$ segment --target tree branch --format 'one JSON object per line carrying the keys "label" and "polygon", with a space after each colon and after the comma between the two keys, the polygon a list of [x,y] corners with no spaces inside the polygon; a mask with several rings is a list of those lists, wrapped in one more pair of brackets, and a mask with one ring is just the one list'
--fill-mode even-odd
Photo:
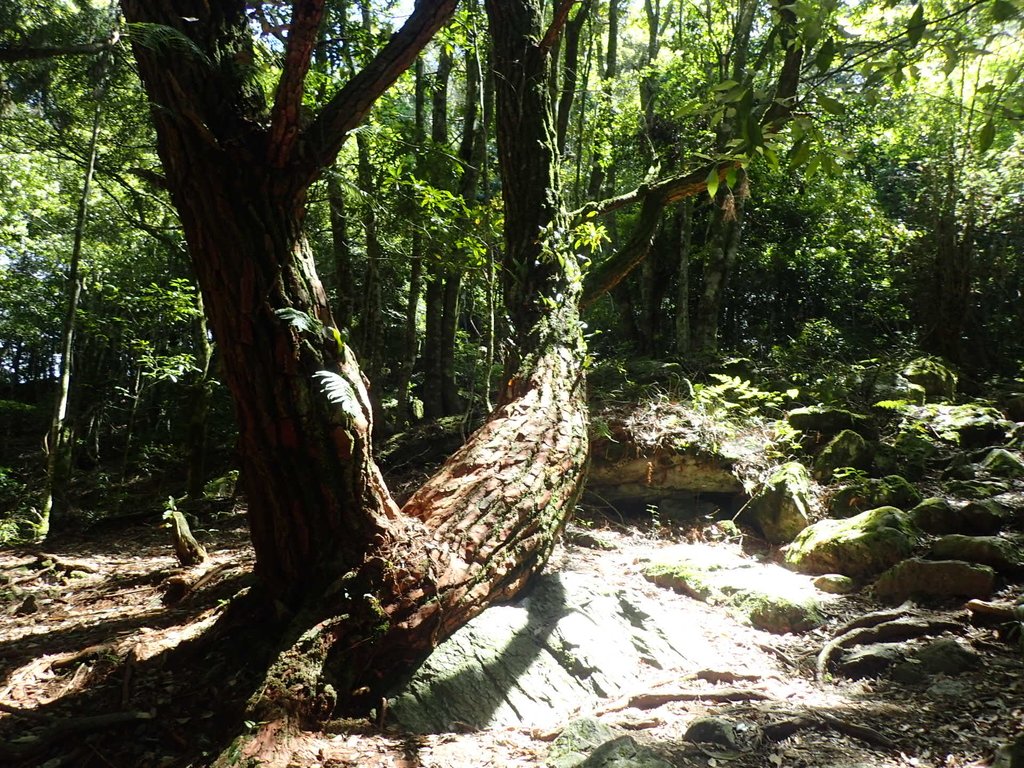
{"label": "tree branch", "polygon": [[741,166],[739,160],[705,166],[688,174],[669,178],[651,185],[644,185],[632,191],[619,196],[585,206],[571,215],[571,220],[575,223],[587,218],[608,213],[642,200],[642,210],[634,229],[626,243],[608,259],[591,268],[585,277],[583,293],[580,302],[582,307],[588,306],[605,293],[620,283],[648,254],[659,224],[661,211],[670,204],[706,191],[708,178],[716,169],[719,180],[724,180],[730,171]]}
{"label": "tree branch", "polygon": [[304,145],[300,150],[300,158],[307,181],[312,181],[322,170],[333,162],[348,133],[364,119],[374,102],[413,62],[432,37],[453,15],[459,0],[437,0],[430,2],[420,0],[404,25],[366,67],[354,76],[338,91],[304,133]]}
{"label": "tree branch", "polygon": [[95,55],[116,45],[119,39],[116,34],[109,39],[74,45],[60,46],[30,46],[8,45],[0,46],[0,63],[12,63],[24,61],[49,59],[63,56],[84,55]]}
{"label": "tree branch", "polygon": [[288,33],[283,71],[277,87],[271,118],[268,151],[270,164],[280,168],[287,164],[299,135],[300,110],[304,92],[304,81],[312,62],[312,55],[324,10],[324,0],[293,0],[291,22]]}
{"label": "tree branch", "polygon": [[539,45],[539,48],[543,51],[549,51],[556,43],[567,21],[571,9],[579,0],[562,0],[561,4],[556,10],[552,22]]}

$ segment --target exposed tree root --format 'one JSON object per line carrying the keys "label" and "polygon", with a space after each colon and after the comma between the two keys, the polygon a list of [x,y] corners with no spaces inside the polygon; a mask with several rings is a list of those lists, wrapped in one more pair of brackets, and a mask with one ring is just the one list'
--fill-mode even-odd
{"label": "exposed tree root", "polygon": [[620,699],[595,713],[600,715],[631,708],[644,710],[653,709],[675,701],[694,701],[699,700],[719,702],[729,702],[755,700],[767,700],[772,697],[763,691],[751,689],[729,688],[720,689],[673,689],[644,692]]}
{"label": "exposed tree root", "polygon": [[1024,604],[1018,604],[1003,602],[998,603],[975,599],[967,602],[965,608],[973,614],[972,619],[983,617],[997,621],[1024,621]]}
{"label": "exposed tree root", "polygon": [[823,679],[835,657],[840,651],[856,645],[885,641],[902,640],[950,631],[962,630],[963,622],[946,619],[927,619],[908,614],[905,606],[900,609],[876,612],[862,616],[839,628],[837,636],[824,645],[818,656],[816,666],[816,679]]}
{"label": "exposed tree root", "polygon": [[878,748],[893,751],[897,751],[897,746],[892,740],[875,730],[866,726],[847,722],[832,715],[817,713],[813,715],[799,715],[764,726],[763,732],[766,738],[776,743],[783,740],[801,729],[812,728],[822,730],[831,729]]}
{"label": "exposed tree root", "polygon": [[[154,716],[148,712],[117,712],[73,718],[67,718],[54,716],[55,722],[40,733],[12,744],[0,744],[0,761],[9,762],[22,761],[50,747],[59,740],[96,730],[133,723],[145,720],[152,720]],[[35,720],[51,718],[34,712],[0,704],[2,711]]]}

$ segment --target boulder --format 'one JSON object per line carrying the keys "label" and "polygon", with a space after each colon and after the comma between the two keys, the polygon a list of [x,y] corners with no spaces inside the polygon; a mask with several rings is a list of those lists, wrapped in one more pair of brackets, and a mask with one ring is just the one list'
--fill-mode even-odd
{"label": "boulder", "polygon": [[649,749],[641,746],[631,737],[620,733],[592,718],[584,718],[570,722],[551,745],[545,765],[549,768],[671,768],[670,764],[660,758]]}
{"label": "boulder", "polygon": [[770,563],[760,563],[722,548],[703,545],[680,545],[668,551],[645,569],[644,574],[649,581],[710,604],[725,606],[739,618],[759,629],[778,634],[807,631],[821,625],[823,621],[819,608],[819,597],[808,580]]}
{"label": "boulder", "polygon": [[974,650],[966,646],[956,638],[946,637],[931,641],[910,655],[909,660],[920,670],[928,674],[935,675],[941,674],[949,676],[957,675],[977,667],[981,662],[981,656]]}
{"label": "boulder", "polygon": [[913,360],[905,366],[901,373],[906,380],[920,387],[929,401],[936,400],[953,400],[956,394],[957,380],[957,375],[939,360],[929,357],[924,357]]}
{"label": "boulder", "polygon": [[848,429],[863,433],[871,434],[869,417],[846,410],[824,406],[811,406],[792,410],[786,416],[786,420],[793,429],[807,433],[814,433],[830,437]]}
{"label": "boulder", "polygon": [[923,406],[906,408],[903,413],[910,422],[915,422],[944,441],[968,450],[976,449],[1002,442],[1013,424],[1003,419],[1001,413],[990,406],[974,403],[957,405],[933,403]]}
{"label": "boulder", "polygon": [[697,743],[714,744],[720,747],[731,750],[738,750],[740,745],[737,738],[735,729],[730,721],[716,717],[699,717],[691,722],[685,733],[684,738],[689,741]]}
{"label": "boulder", "polygon": [[1007,397],[1003,403],[1003,409],[1008,419],[1014,422],[1024,422],[1024,393],[1015,393]]}
{"label": "boulder", "polygon": [[963,530],[972,533],[982,535],[993,534],[999,531],[1012,516],[1002,505],[991,499],[984,499],[969,502],[959,510],[960,517],[963,522]]}
{"label": "boulder", "polygon": [[850,577],[839,574],[824,574],[815,578],[812,583],[818,590],[831,594],[849,594],[857,590],[857,583]]}
{"label": "boulder", "polygon": [[837,672],[846,678],[857,679],[877,676],[904,658],[903,643],[875,643],[857,647],[845,652],[839,659],[837,665]]}
{"label": "boulder", "polygon": [[996,753],[994,761],[991,768],[1024,768],[1024,735],[1019,735],[1015,739],[1000,746]]}
{"label": "boulder", "polygon": [[829,499],[828,506],[830,513],[837,517],[848,517],[866,510],[890,505],[902,509],[909,509],[920,502],[922,497],[919,491],[904,478],[898,475],[888,475],[882,478],[859,478],[836,490]]}
{"label": "boulder", "polygon": [[1016,575],[1024,572],[1024,552],[1019,545],[1008,539],[995,536],[972,536],[952,534],[942,537],[933,543],[929,556],[941,560],[958,560],[990,566],[1000,573],[1008,575]]}
{"label": "boulder", "polygon": [[1003,478],[1016,478],[1024,476],[1024,461],[1015,453],[1001,448],[997,448],[990,451],[979,464],[980,468],[991,475]]}
{"label": "boulder", "polygon": [[786,562],[789,567],[802,572],[814,574],[837,573],[856,578],[874,575],[893,565],[909,555],[918,538],[917,532],[908,521],[906,515],[895,507],[881,507],[844,520],[822,520],[805,529],[786,550]]}
{"label": "boulder", "polygon": [[812,502],[811,478],[806,468],[798,462],[789,462],[776,468],[769,477],[762,489],[752,498],[744,512],[744,518],[757,528],[768,542],[777,544],[790,542],[809,522],[808,516]]}
{"label": "boulder", "polygon": [[873,586],[873,592],[876,598],[898,603],[913,596],[928,597],[952,597],[985,598],[991,595],[995,585],[995,572],[992,567],[951,560],[936,561],[913,558],[902,561],[881,575]]}
{"label": "boulder", "polygon": [[814,476],[822,481],[830,478],[835,470],[841,467],[850,467],[862,470],[866,470],[871,467],[873,454],[869,445],[862,436],[851,430],[843,430],[833,438],[817,457],[814,466]]}
{"label": "boulder", "polygon": [[898,467],[901,474],[912,479],[920,479],[928,468],[930,463],[939,455],[939,449],[933,440],[926,434],[918,430],[910,429],[905,429],[898,434],[891,447],[893,455],[893,464]]}
{"label": "boulder", "polygon": [[390,693],[388,710],[400,726],[412,733],[443,733],[458,725],[477,728],[515,726],[548,728],[576,711],[635,688],[646,670],[714,663],[715,656],[682,610],[629,588],[610,588],[598,575],[564,572],[541,574],[526,595],[511,604],[492,606],[440,644],[409,679]]}
{"label": "boulder", "polygon": [[961,531],[965,522],[960,514],[946,499],[938,497],[930,497],[923,500],[909,511],[908,516],[911,523],[917,528],[926,533],[939,535]]}

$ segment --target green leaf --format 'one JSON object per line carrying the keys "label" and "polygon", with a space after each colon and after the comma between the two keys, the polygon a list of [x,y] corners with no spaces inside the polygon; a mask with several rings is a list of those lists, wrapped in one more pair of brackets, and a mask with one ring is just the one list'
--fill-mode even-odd
{"label": "green leaf", "polygon": [[732,80],[726,80],[717,84],[712,87],[712,91],[727,91],[732,89],[739,85],[738,81]]}
{"label": "green leaf", "polygon": [[729,169],[726,175],[726,179],[725,180],[727,185],[731,190],[735,185],[738,174],[738,169],[734,167]]}
{"label": "green leaf", "polygon": [[833,38],[828,38],[819,49],[815,57],[815,64],[819,71],[823,72],[827,72],[835,56],[836,48]]}
{"label": "green leaf", "polygon": [[301,332],[312,333],[319,336],[325,329],[320,321],[308,314],[290,307],[286,307],[275,311],[275,315],[289,324]]}
{"label": "green leaf", "polygon": [[714,167],[709,173],[707,177],[707,190],[710,197],[713,198],[716,196],[719,185],[719,176],[717,167]]}
{"label": "green leaf", "polygon": [[978,138],[978,148],[979,152],[985,152],[992,146],[995,136],[995,126],[990,118],[980,130]]}
{"label": "green leaf", "polygon": [[790,152],[789,161],[790,168],[802,167],[807,161],[810,156],[811,147],[809,142],[805,141],[801,141],[794,146]]}
{"label": "green leaf", "polygon": [[823,94],[819,94],[817,97],[817,101],[827,113],[837,116],[845,114],[845,106],[839,101]]}
{"label": "green leaf", "polygon": [[314,375],[320,380],[322,391],[331,403],[340,407],[343,412],[350,417],[358,416],[363,412],[357,393],[351,384],[339,374],[331,371],[321,370]]}
{"label": "green leaf", "polygon": [[926,24],[924,20],[924,11],[923,4],[918,4],[912,14],[907,26],[907,34],[911,47],[916,46],[922,38],[925,30]]}
{"label": "green leaf", "polygon": [[1005,22],[1020,16],[1021,10],[1013,3],[1006,0],[996,0],[992,4],[989,9],[993,19],[998,22]]}

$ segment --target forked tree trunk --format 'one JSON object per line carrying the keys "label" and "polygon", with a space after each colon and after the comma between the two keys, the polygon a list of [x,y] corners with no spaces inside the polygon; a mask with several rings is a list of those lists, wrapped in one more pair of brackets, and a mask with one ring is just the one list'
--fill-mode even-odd
{"label": "forked tree trunk", "polygon": [[581,283],[574,255],[556,236],[566,228],[558,196],[554,133],[546,82],[549,48],[544,46],[540,1],[488,3],[494,33],[506,222],[505,293],[517,348],[502,400],[491,418],[399,512],[387,492],[370,454],[371,414],[360,371],[337,332],[302,231],[306,189],[334,157],[344,135],[454,9],[454,2],[418,3],[406,24],[367,68],[342,89],[304,131],[298,124],[305,56],[312,48],[324,3],[296,3],[280,86],[269,119],[258,101],[260,90],[235,63],[253,54],[244,2],[189,6],[196,15],[183,20],[173,0],[121,0],[128,21],[164,24],[187,36],[207,55],[196,58],[136,41],[135,54],[149,96],[169,189],[180,215],[234,401],[257,571],[269,588],[296,612],[288,644],[252,703],[253,718],[265,723],[253,737],[225,753],[224,764],[278,752],[269,737],[379,695],[388,683],[493,600],[513,596],[544,563],[580,492],[587,460],[582,338],[576,309]]}

